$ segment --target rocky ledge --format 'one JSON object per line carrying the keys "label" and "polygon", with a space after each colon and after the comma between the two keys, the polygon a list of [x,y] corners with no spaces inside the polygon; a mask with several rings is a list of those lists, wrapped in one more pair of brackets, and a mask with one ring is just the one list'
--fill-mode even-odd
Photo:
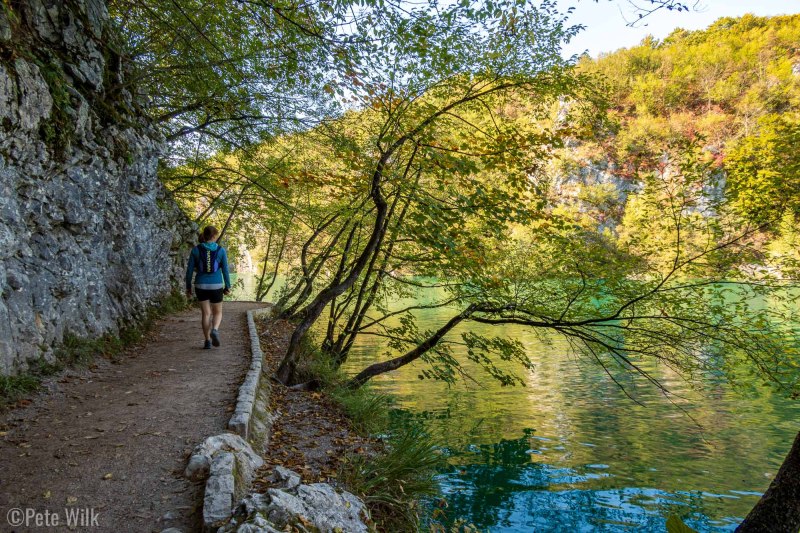
{"label": "rocky ledge", "polygon": [[276,533],[287,530],[314,533],[368,533],[369,516],[364,503],[356,496],[326,483],[303,484],[300,475],[288,469],[278,466],[273,474],[273,482],[277,485],[263,494],[253,493],[243,498],[236,508],[230,521],[219,529],[219,533]]}
{"label": "rocky ledge", "polygon": [[278,465],[269,480],[273,486],[264,493],[245,493],[263,461],[243,438],[231,433],[210,437],[194,450],[184,475],[191,480],[206,480],[203,507],[203,530],[208,533],[272,533],[286,530],[313,533],[368,533],[369,516],[364,503],[356,496],[326,483],[303,484],[300,474]]}

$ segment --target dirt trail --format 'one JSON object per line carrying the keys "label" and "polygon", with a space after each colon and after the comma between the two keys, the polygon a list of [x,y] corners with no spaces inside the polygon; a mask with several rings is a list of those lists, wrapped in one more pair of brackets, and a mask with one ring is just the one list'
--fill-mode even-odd
{"label": "dirt trail", "polygon": [[[160,320],[144,344],[130,348],[115,364],[101,359],[93,370],[70,371],[48,383],[48,392],[35,397],[30,405],[0,415],[0,531],[64,531],[68,512],[91,523],[91,509],[95,511],[96,525],[79,526],[72,531],[150,532],[176,526],[186,533],[199,530],[202,485],[190,483],[181,476],[188,452],[206,437],[224,431],[237,391],[249,363],[250,354],[245,311],[264,305],[241,302],[226,302],[224,319],[220,331],[222,347],[202,351],[202,335],[199,329],[199,311],[191,310]],[[8,513],[11,508],[30,509],[42,514],[48,510],[58,516],[60,527],[11,526]]]}

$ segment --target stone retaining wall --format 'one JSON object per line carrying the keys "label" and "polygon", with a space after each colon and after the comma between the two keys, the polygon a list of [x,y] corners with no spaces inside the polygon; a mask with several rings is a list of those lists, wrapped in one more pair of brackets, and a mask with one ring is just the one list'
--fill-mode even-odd
{"label": "stone retaining wall", "polygon": [[263,358],[263,353],[260,346],[259,336],[255,323],[255,317],[271,313],[272,307],[247,311],[248,330],[251,342],[252,361],[244,381],[240,387],[235,410],[228,424],[228,428],[248,441],[255,450],[262,454],[267,448],[269,439],[269,432],[272,422],[271,415],[269,411],[270,377],[262,372]]}
{"label": "stone retaining wall", "polygon": [[[365,505],[358,497],[326,483],[303,484],[299,474],[277,465],[272,475],[275,486],[265,494],[248,494],[256,471],[265,463],[259,454],[265,452],[268,446],[273,417],[269,410],[270,378],[263,364],[263,356],[254,317],[273,311],[271,307],[247,312],[248,327],[251,343],[251,365],[239,390],[236,409],[228,425],[231,432],[210,437],[197,447],[190,459],[185,474],[189,479],[200,480],[205,479],[203,510],[203,533],[277,533],[281,531],[318,531],[322,533],[367,533],[370,519]],[[161,533],[178,533],[171,529]]]}

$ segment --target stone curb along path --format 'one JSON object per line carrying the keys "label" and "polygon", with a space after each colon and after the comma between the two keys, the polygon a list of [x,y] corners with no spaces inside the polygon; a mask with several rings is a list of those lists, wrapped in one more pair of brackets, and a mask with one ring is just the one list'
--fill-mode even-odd
{"label": "stone curb along path", "polygon": [[263,373],[263,356],[254,317],[271,313],[272,306],[247,311],[248,330],[251,344],[251,363],[245,378],[240,387],[234,412],[228,424],[230,432],[209,437],[193,451],[184,473],[187,478],[194,481],[206,480],[203,502],[203,531],[215,531],[230,519],[235,502],[242,498],[251,485],[255,471],[263,465],[263,460],[259,454],[267,449],[272,421],[272,414],[268,411],[270,388],[269,376]]}
{"label": "stone curb along path", "polygon": [[[304,528],[309,524],[322,533],[366,533],[370,530],[364,521],[370,518],[364,504],[357,496],[324,483],[302,484],[299,474],[277,465],[273,476],[278,488],[270,488],[267,494],[247,494],[256,472],[264,463],[260,454],[267,450],[274,416],[269,411],[270,377],[263,365],[263,356],[254,317],[271,313],[272,306],[247,312],[248,329],[251,342],[252,363],[239,390],[235,411],[228,424],[230,432],[209,437],[193,451],[185,471],[185,477],[197,481],[205,479],[203,510],[203,532],[277,533],[289,525]],[[161,533],[180,533],[172,528]]]}
{"label": "stone curb along path", "polygon": [[[251,344],[252,363],[239,390],[236,408],[228,424],[228,428],[242,437],[258,446],[258,437],[268,431],[269,421],[258,420],[254,418],[254,410],[258,401],[259,412],[263,413],[268,405],[269,393],[269,381],[265,378],[265,387],[260,387],[262,373],[263,357],[258,334],[254,319],[256,315],[262,315],[271,312],[271,308],[247,311],[248,328]],[[251,421],[255,422],[251,439]]]}

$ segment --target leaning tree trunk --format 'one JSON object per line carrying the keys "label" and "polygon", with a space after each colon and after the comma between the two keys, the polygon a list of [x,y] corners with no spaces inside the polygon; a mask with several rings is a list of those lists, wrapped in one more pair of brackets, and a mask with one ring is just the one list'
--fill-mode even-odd
{"label": "leaning tree trunk", "polygon": [[251,185],[245,185],[241,190],[227,218],[225,223],[220,232],[216,242],[221,243],[232,220],[236,212],[245,193]]}
{"label": "leaning tree trunk", "polygon": [[383,197],[380,189],[383,169],[392,153],[388,151],[380,160],[373,179],[371,194],[376,208],[376,220],[369,240],[347,277],[339,283],[331,284],[317,295],[315,299],[300,312],[301,318],[292,335],[288,344],[287,351],[276,372],[277,380],[286,385],[294,385],[297,378],[296,372],[301,340],[318,318],[329,303],[344,292],[350,289],[362,272],[376,247],[380,246],[381,231],[388,210],[388,206]]}
{"label": "leaning tree trunk", "polygon": [[[389,207],[382,194],[383,173],[393,155],[440,117],[460,106],[498,92],[522,87],[528,83],[516,81],[510,82],[501,82],[497,85],[474,92],[470,91],[461,97],[438,109],[419,123],[412,129],[400,137],[381,153],[371,180],[370,197],[373,201],[376,212],[375,222],[370,238],[361,254],[348,275],[342,282],[330,285],[319,293],[314,300],[301,311],[302,318],[291,336],[286,353],[276,372],[277,379],[285,385],[291,385],[295,380],[301,340],[331,301],[351,288],[364,270],[375,249],[380,246],[383,235],[383,227]],[[402,178],[407,177],[420,145],[416,142]],[[380,138],[377,145],[380,147]]]}
{"label": "leaning tree trunk", "polygon": [[351,389],[356,389],[360,387],[370,379],[380,374],[395,370],[412,362],[418,359],[439,343],[445,335],[462,322],[471,316],[471,315],[478,307],[473,304],[459,314],[453,317],[430,336],[404,355],[385,361],[373,364],[363,370],[348,381],[347,387]]}
{"label": "leaning tree trunk", "polygon": [[287,305],[292,298],[297,295],[306,283],[310,275],[307,260],[308,250],[311,244],[328,225],[333,222],[338,215],[335,215],[326,222],[319,228],[314,230],[310,238],[305,241],[301,249],[300,258],[300,264],[302,272],[302,276],[295,286],[284,294],[275,305],[280,311],[278,318],[288,318],[291,312],[287,312]]}
{"label": "leaning tree trunk", "polygon": [[798,533],[800,529],[800,433],[798,433],[791,449],[774,479],[763,496],[735,531],[739,533]]}
{"label": "leaning tree trunk", "polygon": [[285,249],[289,233],[289,229],[288,226],[284,235],[282,241],[272,273],[270,282],[264,287],[263,286],[264,273],[262,271],[262,277],[259,283],[259,288],[257,291],[257,301],[261,302],[265,299],[276,282],[278,273]]}
{"label": "leaning tree trunk", "polygon": [[262,290],[266,278],[266,274],[270,252],[271,252],[273,235],[274,233],[274,226],[271,226],[270,229],[267,246],[264,258],[263,263],[261,274],[258,280],[256,291],[256,301],[261,302],[263,298],[262,294]]}

